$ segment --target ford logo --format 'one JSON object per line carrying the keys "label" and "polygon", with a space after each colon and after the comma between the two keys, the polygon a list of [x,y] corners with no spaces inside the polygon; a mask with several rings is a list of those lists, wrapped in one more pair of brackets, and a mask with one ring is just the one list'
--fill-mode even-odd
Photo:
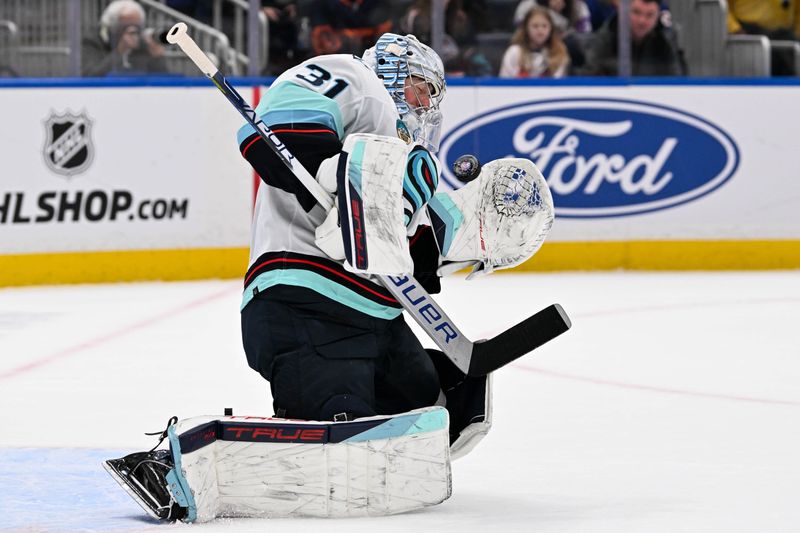
{"label": "ford logo", "polygon": [[452,162],[463,154],[474,153],[484,162],[504,157],[523,157],[531,159],[546,177],[552,193],[558,216],[578,218],[621,216],[662,210],[695,200],[722,186],[735,172],[739,163],[739,150],[730,136],[717,126],[698,116],[666,106],[630,100],[597,98],[572,98],[531,102],[493,110],[459,124],[443,138],[439,157],[445,162],[443,180],[456,189],[462,185],[451,172]]}

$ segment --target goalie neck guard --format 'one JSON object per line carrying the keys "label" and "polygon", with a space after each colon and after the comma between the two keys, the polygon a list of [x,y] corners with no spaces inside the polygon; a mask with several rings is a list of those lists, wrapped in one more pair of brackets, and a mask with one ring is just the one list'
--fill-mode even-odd
{"label": "goalie neck guard", "polygon": [[[439,137],[442,119],[439,105],[443,98],[446,90],[443,63],[435,51],[421,42],[413,35],[402,36],[394,33],[385,33],[378,40],[375,46],[366,50],[363,55],[364,62],[373,69],[391,96],[402,120],[408,128],[414,140],[435,153],[438,149]],[[429,102],[425,105],[414,105],[406,99],[406,89],[417,92],[417,102],[423,95]],[[409,77],[425,81],[428,94],[420,95],[416,84]]]}

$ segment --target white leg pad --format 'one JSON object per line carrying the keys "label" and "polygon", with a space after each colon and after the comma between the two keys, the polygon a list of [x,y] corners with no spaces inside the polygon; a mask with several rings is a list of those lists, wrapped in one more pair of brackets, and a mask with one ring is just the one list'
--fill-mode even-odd
{"label": "white leg pad", "polygon": [[181,421],[169,429],[177,481],[169,486],[173,492],[181,492],[189,512],[184,521],[204,522],[219,517],[346,517],[395,514],[441,503],[451,495],[451,477],[447,411],[440,407],[431,407],[389,417],[381,416],[346,422],[293,421],[255,417],[196,417]]}

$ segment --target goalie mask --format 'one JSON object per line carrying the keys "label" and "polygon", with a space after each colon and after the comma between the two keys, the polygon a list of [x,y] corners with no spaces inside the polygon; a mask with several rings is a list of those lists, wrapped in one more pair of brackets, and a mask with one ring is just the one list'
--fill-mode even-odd
{"label": "goalie mask", "polygon": [[385,33],[378,40],[375,46],[364,52],[363,59],[376,73],[393,99],[401,118],[414,141],[418,142],[434,153],[438,150],[442,119],[439,106],[446,89],[443,63],[434,50],[422,43],[413,35],[403,36],[391,33]]}

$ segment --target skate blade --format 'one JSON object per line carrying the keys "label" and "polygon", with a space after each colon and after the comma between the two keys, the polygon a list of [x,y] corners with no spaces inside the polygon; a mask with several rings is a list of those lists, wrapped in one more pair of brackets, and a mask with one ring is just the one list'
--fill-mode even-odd
{"label": "skate blade", "polygon": [[139,489],[131,486],[127,479],[123,477],[112,463],[113,460],[103,461],[103,467],[111,476],[133,500],[137,502],[140,506],[148,515],[157,520],[163,520],[163,518],[157,514],[156,510],[148,503],[138,491]]}

